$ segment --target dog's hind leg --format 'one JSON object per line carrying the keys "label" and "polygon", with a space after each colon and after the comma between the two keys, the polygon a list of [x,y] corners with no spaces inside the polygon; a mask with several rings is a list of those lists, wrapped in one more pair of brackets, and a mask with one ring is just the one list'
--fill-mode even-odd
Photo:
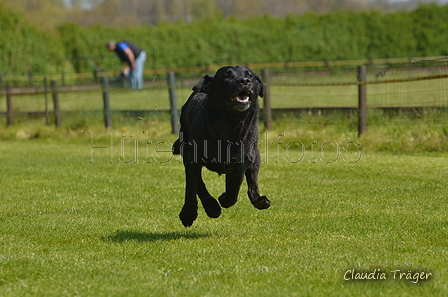
{"label": "dog's hind leg", "polygon": [[260,164],[259,162],[253,162],[245,173],[248,186],[248,195],[251,202],[257,209],[266,209],[270,207],[271,203],[267,197],[265,196],[260,196],[258,186],[258,175]]}
{"label": "dog's hind leg", "polygon": [[198,191],[199,180],[201,180],[201,166],[197,164],[187,164],[185,167],[186,176],[186,180],[185,201],[181,211],[179,217],[185,227],[191,226],[198,215],[198,205],[196,196]]}
{"label": "dog's hind leg", "polygon": [[238,195],[241,185],[242,182],[244,178],[244,175],[240,174],[227,174],[226,177],[226,192],[223,193],[218,199],[222,207],[227,208],[233,206],[237,201]]}
{"label": "dog's hind leg", "polygon": [[219,204],[215,198],[211,196],[206,188],[205,184],[203,180],[201,175],[200,178],[198,182],[198,195],[201,200],[203,206],[208,216],[212,218],[217,218],[220,216],[221,212],[221,208]]}

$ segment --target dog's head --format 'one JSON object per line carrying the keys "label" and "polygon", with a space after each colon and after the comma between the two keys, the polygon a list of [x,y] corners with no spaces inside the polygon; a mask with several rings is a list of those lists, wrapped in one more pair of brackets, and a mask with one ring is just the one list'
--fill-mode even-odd
{"label": "dog's head", "polygon": [[232,112],[242,112],[248,110],[251,106],[253,107],[258,106],[257,99],[258,96],[263,97],[264,93],[264,85],[260,77],[245,66],[227,66],[219,69],[214,76],[210,75],[205,76],[194,86],[193,90],[197,92],[205,92],[208,96],[208,100],[210,100],[213,107],[217,109],[223,109]]}

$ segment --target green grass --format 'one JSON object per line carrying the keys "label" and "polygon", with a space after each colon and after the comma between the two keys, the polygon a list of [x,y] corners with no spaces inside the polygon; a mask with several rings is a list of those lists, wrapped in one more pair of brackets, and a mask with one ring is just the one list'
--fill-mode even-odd
{"label": "green grass", "polygon": [[[448,294],[447,244],[447,203],[446,186],[448,163],[446,154],[428,155],[380,154],[363,147],[361,158],[357,163],[348,163],[343,151],[335,162],[327,163],[312,158],[308,146],[303,161],[296,163],[286,162],[284,147],[294,136],[283,143],[277,160],[276,145],[269,147],[270,159],[261,165],[260,190],[272,200],[272,208],[263,211],[255,210],[244,193],[248,189],[243,185],[238,203],[230,209],[225,209],[219,219],[207,218],[201,206],[197,220],[192,228],[184,228],[178,218],[183,199],[184,185],[183,167],[177,157],[165,163],[154,157],[156,143],[173,141],[176,137],[152,130],[151,134],[138,134],[143,128],[136,125],[127,127],[123,153],[127,160],[133,156],[135,144],[130,136],[153,140],[146,156],[146,145],[139,145],[139,162],[121,163],[121,130],[91,134],[79,131],[77,136],[69,137],[66,130],[56,137],[41,137],[37,140],[4,140],[0,147],[1,177],[0,200],[0,296],[376,296],[383,295],[406,296],[443,296]],[[343,276],[348,269],[370,272],[377,268],[388,274],[385,281],[344,281]],[[430,279],[415,284],[407,280],[394,280],[391,270],[433,273]],[[224,178],[204,170],[204,178],[211,193],[217,197],[224,189]],[[352,136],[322,130],[314,138],[320,143]],[[290,124],[285,123],[275,127],[281,129]],[[109,148],[92,150],[92,146]]]}
{"label": "green grass", "polygon": [[[329,142],[340,145],[341,151],[346,143],[360,143],[359,149],[380,152],[407,153],[427,153],[448,152],[448,116],[445,110],[424,109],[419,113],[410,115],[403,113],[392,115],[376,110],[370,110],[368,114],[367,133],[358,139],[357,132],[357,116],[338,113],[320,115],[303,112],[295,117],[285,116],[273,121],[273,129],[267,132],[260,121],[261,145],[265,145],[266,131],[269,144],[274,151],[279,147],[284,150],[289,142],[297,142],[308,143],[308,150],[313,139],[319,143],[314,148],[319,151],[322,147],[331,149]],[[99,138],[109,142],[111,134],[115,138],[130,141],[137,138],[143,141],[147,139],[156,137],[173,142],[177,136],[170,134],[170,117],[168,113],[154,113],[138,112],[128,113],[112,112],[112,129],[106,133],[104,129],[104,119],[101,111],[94,112],[79,112],[63,114],[61,127],[56,127],[52,124],[46,126],[44,117],[30,118],[25,116],[17,117],[12,127],[0,126],[0,140],[37,139],[48,141],[77,142],[84,137],[90,137]]]}

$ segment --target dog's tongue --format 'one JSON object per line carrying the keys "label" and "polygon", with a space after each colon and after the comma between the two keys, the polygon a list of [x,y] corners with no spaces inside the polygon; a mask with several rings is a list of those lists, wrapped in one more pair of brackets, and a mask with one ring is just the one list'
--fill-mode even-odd
{"label": "dog's tongue", "polygon": [[246,94],[240,94],[236,96],[237,101],[239,101],[244,102],[249,100],[249,96]]}

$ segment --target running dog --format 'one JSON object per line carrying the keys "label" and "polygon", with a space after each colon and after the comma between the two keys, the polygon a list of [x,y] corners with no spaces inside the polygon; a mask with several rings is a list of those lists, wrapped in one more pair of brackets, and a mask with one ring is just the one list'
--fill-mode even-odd
{"label": "running dog", "polygon": [[[186,177],[186,184],[185,201],[179,217],[185,227],[191,226],[198,215],[198,195],[208,216],[212,218],[218,218],[221,213],[221,207],[227,208],[233,206],[236,202],[241,185],[245,176],[248,184],[248,195],[251,202],[257,209],[266,209],[270,207],[270,201],[264,196],[260,196],[258,186],[258,174],[260,166],[260,155],[258,147],[258,115],[259,111],[258,96],[263,97],[264,85],[260,77],[245,66],[227,66],[219,69],[215,75],[205,75],[193,88],[193,92],[182,108],[180,122],[181,126],[178,140],[173,144],[173,154],[182,154]],[[217,200],[209,194],[202,178],[201,171],[204,166],[210,170],[226,176],[225,192]]]}

